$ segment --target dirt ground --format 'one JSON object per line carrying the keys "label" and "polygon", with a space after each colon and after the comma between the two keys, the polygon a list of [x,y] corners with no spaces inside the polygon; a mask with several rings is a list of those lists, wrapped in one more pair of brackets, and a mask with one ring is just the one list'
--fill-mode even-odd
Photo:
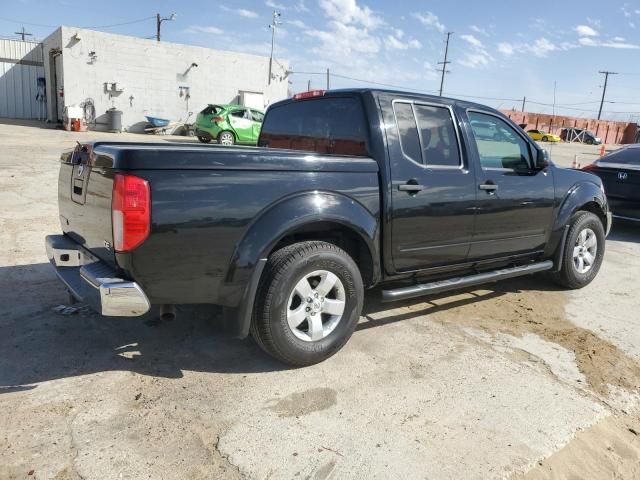
{"label": "dirt ground", "polygon": [[[640,475],[640,417],[637,406],[640,383],[640,281],[640,227],[616,223],[609,238],[604,265],[598,278],[587,288],[573,292],[559,290],[542,277],[511,280],[468,291],[388,305],[378,302],[379,292],[370,292],[356,334],[340,353],[318,366],[290,370],[263,354],[252,341],[228,339],[216,329],[220,313],[181,307],[174,322],[158,322],[153,318],[102,318],[83,308],[73,313],[55,311],[68,300],[45,257],[43,237],[59,231],[57,208],[57,161],[60,151],[88,138],[148,141],[160,138],[125,134],[75,133],[7,123],[0,125],[0,399],[0,479],[195,479],[228,478],[273,479],[414,478],[637,479]],[[597,146],[553,145],[550,155],[559,165],[570,165],[576,154],[586,163],[597,156]]]}

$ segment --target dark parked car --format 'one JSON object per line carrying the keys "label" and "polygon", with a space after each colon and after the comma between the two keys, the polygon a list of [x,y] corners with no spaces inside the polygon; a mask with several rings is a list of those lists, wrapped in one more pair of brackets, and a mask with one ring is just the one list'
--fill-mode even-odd
{"label": "dark parked car", "polygon": [[602,139],[598,137],[592,132],[588,130],[579,128],[565,128],[561,130],[560,136],[561,140],[568,142],[577,142],[584,143],[588,145],[598,145],[602,144]]}
{"label": "dark parked car", "polygon": [[346,343],[359,321],[365,290],[381,284],[383,301],[401,300],[544,271],[565,288],[580,288],[592,281],[601,266],[611,217],[599,177],[584,172],[556,167],[522,129],[493,108],[462,101],[395,91],[357,89],[308,92],[270,106],[265,116],[258,147],[231,148],[162,143],[150,144],[99,142],[81,145],[61,157],[59,180],[59,210],[63,234],[46,237],[46,249],[55,270],[75,298],[83,300],[105,316],[142,316],[154,305],[213,304],[225,307],[224,321],[232,323],[239,338],[251,334],[264,350],[290,365],[308,365],[327,359]]}
{"label": "dark parked car", "polygon": [[634,144],[625,147],[610,153],[582,169],[601,177],[612,213],[615,218],[636,221],[640,222],[640,145]]}

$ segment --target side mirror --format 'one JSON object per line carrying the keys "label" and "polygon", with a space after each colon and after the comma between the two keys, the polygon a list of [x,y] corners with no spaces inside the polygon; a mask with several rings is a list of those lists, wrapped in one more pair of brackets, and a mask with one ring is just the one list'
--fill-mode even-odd
{"label": "side mirror", "polygon": [[537,151],[536,164],[536,168],[541,170],[548,167],[551,163],[549,158],[549,154],[547,150],[545,149],[538,149]]}

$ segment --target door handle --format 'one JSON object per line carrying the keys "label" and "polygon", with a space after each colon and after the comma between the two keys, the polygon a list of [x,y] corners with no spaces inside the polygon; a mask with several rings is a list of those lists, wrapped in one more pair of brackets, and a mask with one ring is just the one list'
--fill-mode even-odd
{"label": "door handle", "polygon": [[415,184],[402,184],[397,186],[399,191],[416,192],[422,191],[425,187],[423,185]]}
{"label": "door handle", "polygon": [[491,193],[497,190],[498,190],[498,185],[491,183],[487,183],[483,184],[480,184],[479,187],[480,190],[483,190]]}

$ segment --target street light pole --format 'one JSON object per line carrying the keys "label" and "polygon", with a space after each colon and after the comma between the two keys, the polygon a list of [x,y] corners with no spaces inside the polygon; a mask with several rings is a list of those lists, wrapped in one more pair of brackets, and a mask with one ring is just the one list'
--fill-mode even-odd
{"label": "street light pole", "polygon": [[161,18],[160,14],[158,12],[156,15],[156,38],[159,43],[161,39],[161,23],[166,20],[167,21],[171,21],[175,20],[177,14],[173,13],[167,18]]}
{"label": "street light pole", "polygon": [[277,19],[281,16],[281,13],[274,9],[272,18],[272,22],[269,26],[272,32],[271,41],[271,49],[269,62],[268,85],[272,84],[271,83],[272,77],[272,72],[273,58],[274,48],[276,29],[280,23]]}
{"label": "street light pole", "polygon": [[609,75],[614,75],[618,74],[616,72],[606,71],[599,71],[600,74],[604,74],[605,76],[605,81],[604,83],[602,97],[598,115],[597,119],[600,120],[602,112],[607,87],[608,79]]}

